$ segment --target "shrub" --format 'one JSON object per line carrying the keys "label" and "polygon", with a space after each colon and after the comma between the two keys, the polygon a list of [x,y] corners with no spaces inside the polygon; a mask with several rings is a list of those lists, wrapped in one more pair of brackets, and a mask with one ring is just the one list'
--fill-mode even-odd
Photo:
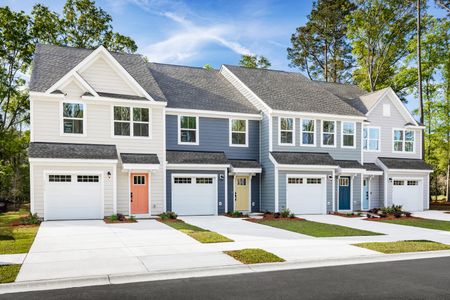
{"label": "shrub", "polygon": [[280,213],[275,213],[273,214],[274,218],[280,218]]}
{"label": "shrub", "polygon": [[284,209],[283,208],[279,214],[282,218],[287,218],[289,217],[291,213],[289,209],[285,208]]}
{"label": "shrub", "polygon": [[412,213],[410,212],[406,212],[404,213],[406,217],[411,217]]}
{"label": "shrub", "polygon": [[238,211],[231,211],[233,212],[228,212],[227,215],[234,218],[239,218],[244,216],[242,212]]}
{"label": "shrub", "polygon": [[37,213],[33,214],[30,212],[28,216],[24,217],[23,216],[20,220],[20,223],[23,225],[37,225],[41,223],[42,221],[42,219],[38,217]]}
{"label": "shrub", "polygon": [[159,215],[162,220],[166,220],[171,219],[173,220],[177,219],[178,216],[177,215],[175,212],[167,211],[169,212],[165,212]]}
{"label": "shrub", "polygon": [[121,222],[125,221],[126,219],[125,215],[118,213],[117,216],[117,220]]}
{"label": "shrub", "polygon": [[395,212],[394,213],[395,218],[401,218],[402,217],[402,213],[397,211]]}
{"label": "shrub", "polygon": [[296,217],[294,213],[290,213],[289,216],[289,218],[295,218]]}

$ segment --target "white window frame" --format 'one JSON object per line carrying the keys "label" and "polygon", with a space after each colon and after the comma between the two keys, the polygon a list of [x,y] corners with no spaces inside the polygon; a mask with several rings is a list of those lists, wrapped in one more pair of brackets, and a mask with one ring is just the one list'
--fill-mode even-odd
{"label": "white window frame", "polygon": [[[362,140],[363,142],[362,147],[363,151],[368,152],[381,152],[381,127],[375,126],[364,126],[363,129],[363,133],[362,131],[363,136]],[[370,150],[369,148],[369,144],[370,140],[375,140],[370,138],[370,129],[377,129],[378,131],[378,149],[376,150]],[[367,137],[368,145],[368,149],[364,149],[364,129],[367,129],[368,131],[368,139]]]}
{"label": "white window frame", "polygon": [[[248,135],[249,131],[248,124],[249,124],[248,119],[244,119],[234,118],[233,119],[229,119],[229,146],[232,147],[248,147],[248,139],[249,139]],[[234,133],[245,133],[245,144],[233,144],[232,139],[232,134]],[[245,132],[239,131],[232,131],[232,125],[233,121],[244,121],[245,123]]]}
{"label": "white window frame", "polygon": [[[316,119],[308,118],[301,118],[300,121],[300,136],[301,146],[311,147],[315,147],[316,145],[316,130],[317,124]],[[312,132],[308,131],[303,131],[303,122],[304,120],[313,121],[314,125],[314,129]],[[304,144],[303,137],[303,133],[313,133],[313,144]]]}
{"label": "white window frame", "polygon": [[[392,136],[391,140],[392,144],[392,152],[395,153],[411,154],[415,154],[416,152],[416,132],[417,131],[403,128],[393,128],[392,131]],[[395,135],[395,131],[402,131],[403,133],[403,138],[402,143],[403,141],[402,147],[402,151],[396,151],[395,148],[395,139],[394,141]],[[406,131],[410,131],[413,132],[413,139],[414,137],[413,144],[413,151],[405,151],[406,141]]]}
{"label": "white window frame", "polygon": [[[296,122],[296,118],[292,117],[278,117],[278,145],[281,146],[295,146],[295,141],[296,133],[295,135]],[[293,121],[293,123],[292,130],[282,130],[281,127],[281,120],[283,119],[292,119]],[[282,131],[287,132],[292,132],[292,143],[282,143],[281,140],[281,133]]]}
{"label": "white window frame", "polygon": [[[177,120],[178,118],[178,123],[177,125],[178,129],[177,133],[178,137],[178,144],[181,145],[199,145],[199,138],[200,140],[199,131],[199,117],[197,116],[185,114],[181,114],[183,115],[178,115]],[[196,134],[196,140],[194,143],[190,142],[182,142],[181,139],[181,118],[183,117],[192,117],[196,118],[196,126],[195,130]],[[189,130],[193,130],[191,129],[186,129]]]}
{"label": "white window frame", "polygon": [[[113,138],[136,139],[152,139],[152,109],[149,107],[142,106],[136,105],[131,106],[129,105],[112,105],[111,108],[111,118],[112,122],[111,127],[111,137]],[[140,124],[145,124],[148,122],[134,121],[133,118],[133,109],[135,108],[140,108],[148,109],[149,113],[149,117],[148,126],[149,135],[147,136],[134,136],[134,128],[133,124],[135,123]],[[122,107],[129,108],[130,110],[130,121],[121,121],[119,120],[115,121],[114,119],[114,107]],[[124,122],[130,123],[130,134],[129,136],[121,135],[115,135],[114,126],[114,122],[121,122],[126,123]]]}
{"label": "white window frame", "polygon": [[[336,143],[337,138],[336,134],[337,130],[337,121],[329,120],[321,120],[321,137],[320,135],[321,143],[321,147],[332,148],[336,148],[336,147],[337,141]],[[323,142],[323,137],[325,132],[324,131],[324,125],[323,127],[324,122],[333,122],[334,124],[334,130],[333,135],[334,133],[334,144],[332,145],[324,145]],[[328,133],[327,131],[326,133]]]}
{"label": "white window frame", "polygon": [[[78,136],[82,137],[87,136],[87,105],[84,101],[66,99],[60,102],[60,135],[63,136]],[[83,124],[83,133],[65,133],[64,130],[64,119],[65,119],[64,115],[64,111],[63,106],[64,108],[64,103],[69,104],[82,104],[83,106],[83,120],[82,118]],[[74,119],[79,120],[78,118],[66,118],[69,119]]]}
{"label": "white window frame", "polygon": [[[341,148],[345,148],[356,149],[356,133],[357,131],[356,126],[356,122],[346,121],[341,121]],[[353,132],[353,137],[354,141],[353,142],[353,146],[345,146],[344,143],[344,125],[345,123],[352,124],[353,126],[354,131]],[[347,134],[345,135],[349,135],[351,134]]]}

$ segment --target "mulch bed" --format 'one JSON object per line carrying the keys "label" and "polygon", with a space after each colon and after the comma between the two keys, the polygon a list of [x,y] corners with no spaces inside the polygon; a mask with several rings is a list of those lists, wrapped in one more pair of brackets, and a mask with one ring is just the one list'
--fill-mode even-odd
{"label": "mulch bed", "polygon": [[356,215],[358,214],[351,214],[351,215],[349,214],[337,212],[334,212],[330,213],[330,215],[341,216],[339,217],[354,218],[360,218],[364,216],[364,213],[360,213],[363,215],[361,216]]}
{"label": "mulch bed", "polygon": [[306,221],[305,219],[299,218],[298,217],[292,218],[281,218],[283,217],[276,218],[272,216],[265,216],[262,218],[245,218],[244,220],[257,223],[263,221]]}
{"label": "mulch bed", "polygon": [[106,219],[104,219],[104,222],[107,224],[113,224],[128,223],[137,223],[137,221],[135,220],[131,220],[127,219],[122,221],[117,220],[113,221]]}
{"label": "mulch bed", "polygon": [[430,210],[450,210],[450,202],[433,202],[431,203],[430,204]]}
{"label": "mulch bed", "polygon": [[170,219],[162,220],[161,218],[157,218],[156,220],[163,223],[170,222],[185,222],[179,219]]}

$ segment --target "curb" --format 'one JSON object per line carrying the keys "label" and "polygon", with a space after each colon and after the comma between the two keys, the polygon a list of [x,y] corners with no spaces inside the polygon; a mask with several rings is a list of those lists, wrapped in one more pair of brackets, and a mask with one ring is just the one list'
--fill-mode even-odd
{"label": "curb", "polygon": [[264,272],[271,272],[287,270],[337,266],[396,261],[400,261],[431,258],[450,257],[450,251],[444,251],[423,252],[394,254],[383,254],[369,255],[347,258],[333,258],[318,260],[313,260],[295,261],[280,263],[270,263],[250,265],[239,265],[188,269],[184,269],[167,271],[156,271],[144,273],[129,273],[81,277],[59,279],[28,281],[0,284],[0,294],[14,293],[35,291],[81,287],[130,283],[191,278],[255,273]]}

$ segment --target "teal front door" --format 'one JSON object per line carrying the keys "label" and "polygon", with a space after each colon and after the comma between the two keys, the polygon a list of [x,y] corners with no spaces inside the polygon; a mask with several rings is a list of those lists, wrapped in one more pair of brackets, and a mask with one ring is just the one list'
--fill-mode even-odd
{"label": "teal front door", "polygon": [[351,188],[350,177],[344,177],[344,176],[339,178],[339,210],[350,210],[351,208],[350,196],[351,194]]}
{"label": "teal front door", "polygon": [[363,198],[362,209],[364,210],[368,210],[369,208],[369,181],[366,179],[364,179],[363,182]]}

